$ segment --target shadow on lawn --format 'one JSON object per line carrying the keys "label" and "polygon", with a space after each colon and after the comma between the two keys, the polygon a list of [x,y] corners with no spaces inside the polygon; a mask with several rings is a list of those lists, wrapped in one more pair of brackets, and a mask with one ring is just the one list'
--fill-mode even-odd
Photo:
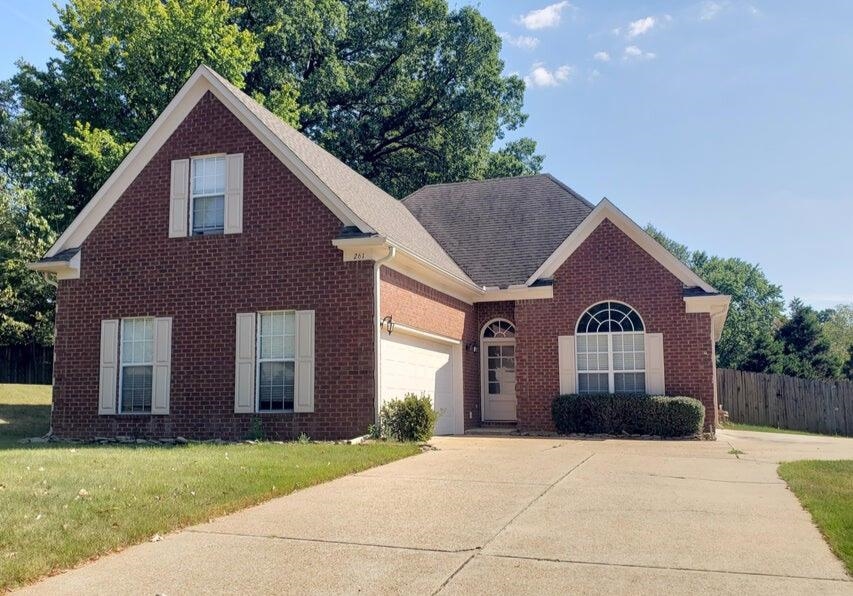
{"label": "shadow on lawn", "polygon": [[0,448],[7,448],[11,446],[18,446],[18,440],[23,438],[41,436],[45,435],[50,430],[50,418],[51,406],[42,404],[0,404]]}

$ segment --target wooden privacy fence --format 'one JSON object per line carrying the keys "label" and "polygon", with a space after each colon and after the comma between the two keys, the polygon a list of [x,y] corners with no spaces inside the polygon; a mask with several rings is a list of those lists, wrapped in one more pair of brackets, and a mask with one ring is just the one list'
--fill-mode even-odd
{"label": "wooden privacy fence", "polygon": [[52,384],[53,358],[53,348],[49,346],[31,345],[13,345],[11,346],[0,346],[0,383],[45,384]]}
{"label": "wooden privacy fence", "polygon": [[722,408],[727,411],[732,422],[751,424],[837,435],[853,436],[853,381],[809,380],[782,375],[755,373],[720,368],[717,372],[719,402]]}

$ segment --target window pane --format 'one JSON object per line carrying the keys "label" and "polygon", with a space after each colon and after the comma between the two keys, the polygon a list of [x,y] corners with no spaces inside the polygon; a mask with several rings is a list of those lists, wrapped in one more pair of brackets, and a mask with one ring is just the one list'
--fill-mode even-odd
{"label": "window pane", "polygon": [[488,384],[488,388],[489,394],[495,395],[500,394],[500,383],[498,382],[489,382]]}
{"label": "window pane", "polygon": [[150,364],[153,359],[153,319],[147,318],[143,319],[123,319],[121,331],[121,364]]}
{"label": "window pane", "polygon": [[121,412],[150,412],[151,408],[152,386],[153,366],[124,366],[122,370]]}
{"label": "window pane", "polygon": [[224,196],[218,196],[196,197],[193,200],[193,234],[199,234],[221,232],[224,230]]}
{"label": "window pane", "polygon": [[644,373],[615,373],[614,378],[615,392],[634,393],[641,393],[645,392],[645,377]]}
{"label": "window pane", "polygon": [[199,195],[224,194],[225,188],[225,159],[223,155],[218,157],[202,158],[193,160],[193,195]]}
{"label": "window pane", "polygon": [[606,393],[609,391],[608,382],[608,376],[606,373],[602,374],[598,373],[593,374],[589,373],[582,373],[578,375],[578,393]]}
{"label": "window pane", "polygon": [[499,357],[500,355],[500,347],[498,346],[488,346],[488,356],[491,357]]}
{"label": "window pane", "polygon": [[259,411],[280,411],[293,409],[294,383],[294,376],[295,364],[291,362],[261,362],[260,367],[259,390]]}

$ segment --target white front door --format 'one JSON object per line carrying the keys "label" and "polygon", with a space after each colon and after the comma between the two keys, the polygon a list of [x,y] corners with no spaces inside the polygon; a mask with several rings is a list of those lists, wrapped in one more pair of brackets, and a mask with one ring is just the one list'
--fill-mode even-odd
{"label": "white front door", "polygon": [[439,415],[435,430],[435,435],[449,435],[455,432],[455,415],[453,383],[454,375],[453,367],[452,346],[445,343],[396,331],[392,334],[382,336],[380,349],[381,353],[380,380],[381,384],[380,407],[387,401],[397,398],[402,398],[408,393],[428,396]]}
{"label": "white front door", "polygon": [[517,417],[517,402],[515,389],[516,383],[515,350],[515,339],[491,339],[483,341],[482,369],[483,373],[483,420],[488,421],[515,421]]}

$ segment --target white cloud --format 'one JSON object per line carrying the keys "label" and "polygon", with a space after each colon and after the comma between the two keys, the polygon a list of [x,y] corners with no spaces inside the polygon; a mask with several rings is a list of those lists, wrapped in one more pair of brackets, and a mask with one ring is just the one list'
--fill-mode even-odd
{"label": "white cloud", "polygon": [[717,2],[713,0],[709,0],[704,2],[703,2],[700,8],[699,17],[700,20],[711,20],[717,17],[720,12],[725,9],[729,2]]}
{"label": "white cloud", "polygon": [[621,32],[621,28],[620,27],[616,27],[612,29],[611,28],[611,33],[615,36],[619,36]]}
{"label": "white cloud", "polygon": [[609,62],[611,58],[608,52],[604,51],[597,51],[593,56],[594,59],[601,62]]}
{"label": "white cloud", "polygon": [[540,40],[536,37],[523,35],[515,36],[505,32],[500,32],[499,36],[510,45],[527,50],[534,50],[538,45]]}
{"label": "white cloud", "polygon": [[655,25],[656,21],[655,17],[650,16],[631,22],[628,26],[627,38],[633,38],[644,34],[651,30]]}
{"label": "white cloud", "polygon": [[535,63],[532,67],[530,73],[524,77],[525,83],[530,87],[556,87],[568,81],[573,74],[574,70],[571,66],[565,65],[560,66],[552,71],[548,70],[542,63]]}
{"label": "white cloud", "polygon": [[553,27],[557,26],[560,22],[561,18],[561,12],[566,8],[571,6],[570,2],[564,1],[549,5],[541,9],[533,10],[518,18],[518,22],[526,28],[530,30],[535,30]]}
{"label": "white cloud", "polygon": [[645,52],[635,45],[631,45],[624,48],[623,60],[629,61],[634,60],[651,60],[656,58],[656,54],[651,52]]}

